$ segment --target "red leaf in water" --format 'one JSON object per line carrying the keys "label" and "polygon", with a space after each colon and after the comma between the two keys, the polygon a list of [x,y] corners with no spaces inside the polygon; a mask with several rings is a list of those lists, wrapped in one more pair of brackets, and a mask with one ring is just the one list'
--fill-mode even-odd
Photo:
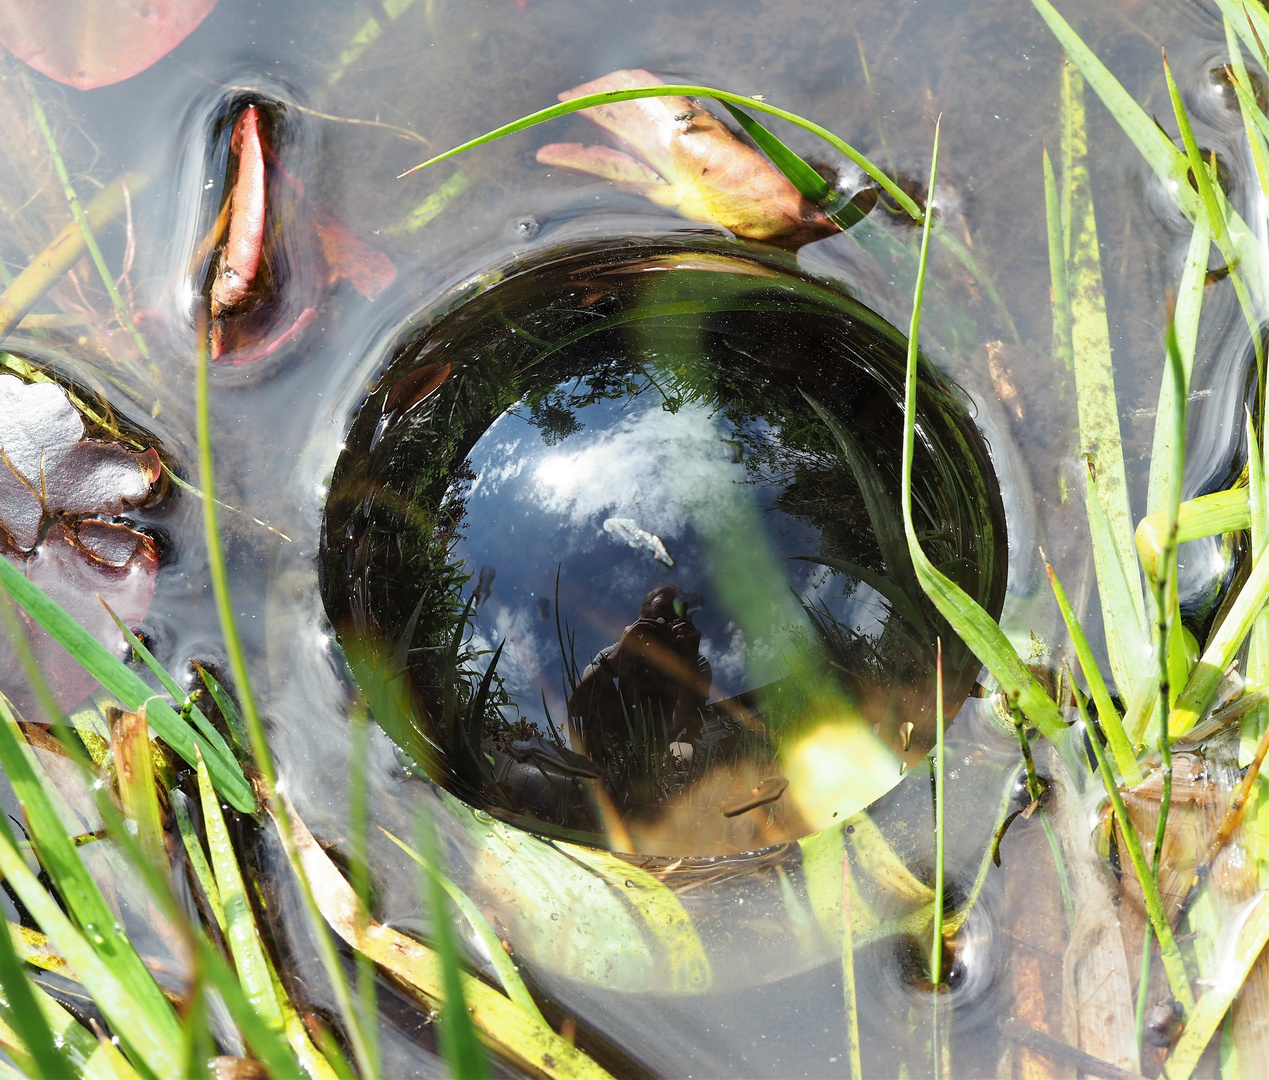
{"label": "red leaf in water", "polygon": [[0,42],[31,67],[53,79],[80,89],[89,89],[121,81],[148,68],[182,42],[215,6],[216,0],[4,0],[0,5]]}
{"label": "red leaf in water", "polygon": [[386,254],[371,248],[333,217],[314,208],[313,221],[327,265],[330,285],[342,278],[347,279],[358,292],[369,298],[376,296],[392,284],[396,276],[396,268]]}

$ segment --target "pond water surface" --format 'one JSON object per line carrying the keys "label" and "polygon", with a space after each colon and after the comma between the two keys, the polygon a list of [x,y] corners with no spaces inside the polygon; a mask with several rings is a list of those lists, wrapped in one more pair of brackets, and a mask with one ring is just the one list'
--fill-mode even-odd
{"label": "pond water surface", "polygon": [[[220,491],[234,594],[285,789],[316,836],[346,846],[349,716],[355,691],[323,602],[324,514],[341,453],[366,435],[357,413],[402,346],[458,302],[496,286],[507,267],[628,238],[652,249],[746,255],[721,232],[685,222],[611,185],[538,165],[533,151],[547,141],[600,141],[586,120],[571,116],[400,180],[396,175],[430,155],[540,106],[574,85],[622,67],[755,95],[819,121],[923,190],[936,117],[943,116],[938,205],[946,229],[970,251],[982,277],[935,245],[922,351],[962,397],[997,473],[1009,546],[1002,622],[1046,664],[1058,625],[1038,556],[1041,542],[1081,604],[1094,610],[1073,377],[1054,360],[1040,152],[1058,145],[1060,49],[1026,0],[880,2],[525,0],[265,4],[222,0],[203,25],[156,67],[119,85],[81,93],[36,80],[80,190],[129,170],[149,176],[131,192],[128,292],[153,352],[153,377],[142,381],[108,358],[123,347],[61,330],[17,330],[5,347],[90,384],[155,438],[176,474],[196,483],[192,400],[195,298],[206,288],[204,240],[222,203],[232,124],[249,101],[268,113],[274,150],[313,214],[332,217],[396,271],[380,291],[322,277],[312,216],[287,235],[276,271],[295,301],[263,334],[297,333],[258,362],[215,366],[211,386]],[[521,832],[534,815],[473,812],[374,728],[370,752],[372,821],[407,837],[417,812],[431,813],[447,837],[450,872],[509,942],[551,1019],[575,1022],[578,1042],[619,1075],[847,1076],[840,941],[822,928],[841,912],[841,845],[865,856],[869,840],[817,819],[701,841],[672,831],[642,844],[629,877],[579,850]],[[618,394],[595,394],[546,439],[523,403],[485,418],[486,434],[470,450],[465,530],[454,551],[484,596],[473,614],[472,662],[483,672],[501,638],[514,639],[502,667],[521,714],[544,728],[567,712],[563,623],[571,614],[579,669],[636,618],[629,606],[667,575],[703,594],[698,621],[719,701],[762,684],[753,648],[697,565],[707,540],[688,510],[673,518],[682,447],[712,446],[711,473],[688,476],[690,490],[732,485],[745,457],[782,437],[768,417],[721,409],[716,393],[669,407],[651,364]],[[1017,801],[1018,744],[995,722],[991,699],[969,696],[973,664],[960,677],[948,749],[949,879],[954,898],[977,897],[957,952],[950,997],[952,1075],[995,1075],[1008,1067],[1010,1020],[1060,1015],[1064,923],[1043,835],[1033,822],[1017,821],[976,889],[996,824]],[[1090,153],[1130,487],[1141,511],[1154,422],[1167,289],[1177,278],[1189,231],[1108,116],[1089,95]],[[1237,108],[1209,73],[1225,60],[1223,29],[1203,4],[1066,4],[1061,10],[1140,102],[1170,124],[1158,47],[1166,44],[1204,146],[1222,154],[1245,218],[1259,222]],[[865,1075],[930,1075],[931,998],[919,991],[920,902],[881,869],[864,887],[876,925],[855,941]],[[156,596],[142,627],[153,650],[174,671],[192,657],[226,670],[205,564],[198,499],[178,490],[133,518],[161,541]],[[1186,494],[1216,489],[1242,467],[1241,414],[1249,383],[1246,332],[1226,282],[1208,289],[1195,378]],[[785,270],[847,294],[881,319],[906,328],[911,306],[910,225],[881,206],[855,229],[777,256]],[[918,885],[930,878],[933,856],[928,717],[900,782],[897,723],[880,729],[890,787],[871,817]],[[385,1068],[393,1075],[439,1075],[434,1036],[414,1005],[384,986]],[[426,936],[415,868],[374,829],[370,843],[380,919]],[[320,1009],[332,1007],[305,930],[283,882],[276,942],[298,991]],[[753,494],[772,550],[796,556],[815,539],[768,475]],[[509,510],[546,489],[556,513],[589,523],[580,548],[531,521],[511,540]],[[1186,553],[1186,601],[1197,611],[1228,568],[1216,544]],[[656,927],[621,892],[668,883],[687,919]],[[780,129],[791,145],[851,189],[857,172],[804,132]],[[866,590],[833,598],[832,617],[865,637],[876,622]],[[577,476],[604,467],[622,494],[590,505]],[[15,231],[3,249],[12,271],[38,250]],[[259,839],[258,874],[281,880],[279,853]],[[898,461],[898,428],[883,423],[868,435],[894,444],[872,454]],[[604,822],[551,821],[558,836],[603,831]],[[121,227],[107,236],[107,258],[119,265],[128,239]],[[791,585],[811,591],[817,568],[803,563]],[[573,369],[532,390],[575,389]],[[394,599],[398,633],[419,601]]]}

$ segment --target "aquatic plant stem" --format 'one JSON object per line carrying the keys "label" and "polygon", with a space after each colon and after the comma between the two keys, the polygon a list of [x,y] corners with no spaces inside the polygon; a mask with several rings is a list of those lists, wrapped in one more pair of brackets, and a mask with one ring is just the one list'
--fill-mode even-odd
{"label": "aquatic plant stem", "polygon": [[1041,549],[1041,555],[1045,560],[1045,568],[1061,614],[1066,625],[1079,663],[1097,708],[1099,725],[1111,749],[1119,772],[1125,783],[1134,786],[1142,781],[1139,765],[1119,715],[1086,636],[1070,602],[1061,581]]}
{"label": "aquatic plant stem", "polygon": [[849,844],[842,843],[842,965],[847,1047],[851,1080],[863,1080],[858,1015],[857,989],[853,947],[852,906],[851,899],[852,887]]}
{"label": "aquatic plant stem", "polygon": [[1081,694],[1076,693],[1076,703],[1080,716],[1090,733],[1087,743],[1092,749],[1097,760],[1100,773],[1134,871],[1138,877],[1150,922],[1158,938],[1164,966],[1173,995],[1187,1014],[1193,1009],[1195,1001],[1183,960],[1167,917],[1157,885],[1146,860],[1135,828],[1129,816],[1109,763],[1094,730]]}
{"label": "aquatic plant stem", "polygon": [[942,647],[941,638],[936,638],[936,735],[934,765],[935,857],[935,876],[931,955],[931,981],[937,994],[942,981],[943,944],[942,939],[944,914],[943,909],[945,872],[944,733]]}
{"label": "aquatic plant stem", "polygon": [[247,727],[252,753],[265,784],[265,794],[289,862],[298,882],[317,949],[347,1029],[348,1037],[363,1075],[375,1075],[369,1066],[373,1059],[340,962],[300,859],[285,801],[279,797],[276,771],[260,717],[241,640],[234,615],[218,521],[213,447],[211,439],[208,376],[208,335],[200,320],[196,358],[196,423],[201,487],[206,496],[201,501],[211,583],[231,668],[237,684],[240,708]]}
{"label": "aquatic plant stem", "polygon": [[72,183],[37,95],[25,72],[22,77],[36,123],[46,143],[70,210],[79,228],[86,246],[123,327],[132,337],[139,353],[146,360],[150,360],[150,352],[142,335],[135,325],[111,275]]}

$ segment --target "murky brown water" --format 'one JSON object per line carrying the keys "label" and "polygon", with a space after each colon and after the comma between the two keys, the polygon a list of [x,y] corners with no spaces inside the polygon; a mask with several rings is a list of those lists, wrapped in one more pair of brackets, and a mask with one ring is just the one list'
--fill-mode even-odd
{"label": "murky brown water", "polygon": [[[232,123],[248,100],[270,110],[275,152],[300,193],[277,271],[291,300],[261,335],[297,334],[256,364],[218,366],[211,382],[221,498],[244,512],[223,515],[236,600],[286,789],[316,835],[341,843],[346,835],[347,715],[352,688],[324,612],[317,569],[328,486],[359,409],[401,340],[512,260],[623,236],[688,244],[703,232],[632,195],[536,164],[535,147],[559,139],[597,140],[584,119],[568,118],[399,181],[393,177],[430,154],[553,100],[558,92],[619,67],[756,95],[824,123],[873,158],[924,185],[935,116],[944,118],[939,207],[1000,298],[936,246],[922,347],[945,376],[963,388],[1000,478],[1010,553],[1003,623],[1044,650],[1058,624],[1037,559],[1038,543],[1088,602],[1089,560],[1084,537],[1073,378],[1049,357],[1051,322],[1040,147],[1057,145],[1059,48],[1025,0],[984,3],[623,3],[589,0],[264,5],[223,0],[200,29],[155,68],[118,86],[82,93],[36,81],[81,192],[128,169],[150,176],[131,193],[135,252],[126,287],[153,351],[153,381],[143,382],[106,358],[127,349],[88,330],[17,331],[6,346],[102,388],[117,408],[153,433],[178,474],[196,480],[192,414],[193,298],[207,283],[199,249],[222,201]],[[616,1072],[628,1075],[846,1076],[839,942],[824,931],[823,849],[803,842],[752,856],[641,866],[673,886],[690,929],[653,928],[621,894],[634,884],[596,874],[579,851],[537,841],[465,806],[405,769],[391,744],[376,732],[371,748],[373,819],[403,836],[420,807],[434,814],[449,838],[451,871],[514,947],[528,980]],[[1126,141],[1090,95],[1091,161],[1130,484],[1140,510],[1154,420],[1166,289],[1176,279],[1188,232]],[[996,1075],[1010,1044],[997,1022],[1018,1015],[1036,1023],[1034,1001],[1060,1001],[1064,921],[1054,887],[1033,869],[1052,865],[1039,827],[1020,820],[1009,830],[965,930],[951,1018],[953,1075]],[[1200,143],[1224,155],[1245,218],[1261,222],[1236,111],[1208,75],[1224,59],[1221,26],[1198,4],[1065,4],[1064,14],[1149,111],[1170,116],[1157,53],[1163,43],[1191,104]],[[880,884],[876,933],[856,939],[865,1075],[930,1075],[930,999],[914,991],[907,900]],[[958,897],[969,895],[999,817],[1016,801],[1017,746],[990,720],[991,703],[971,697],[949,734],[949,881]],[[205,571],[198,500],[178,492],[133,519],[160,538],[158,591],[143,628],[165,663],[224,659]],[[1208,289],[1195,381],[1187,494],[1213,489],[1241,465],[1239,426],[1247,384],[1246,333],[1227,282]],[[911,229],[879,211],[855,230],[802,248],[797,272],[832,283],[896,326],[907,326],[911,282],[885,245],[912,241]],[[918,765],[875,809],[875,821],[918,880],[932,867],[929,769]],[[317,254],[327,216],[393,264],[396,280],[369,299],[349,277],[330,285]],[[403,1000],[385,1006],[385,1062],[393,1075],[435,1075],[434,1041]],[[371,840],[382,919],[423,930],[414,871],[387,841]],[[299,920],[284,914],[279,927],[307,993],[325,999]],[[1221,567],[1213,546],[1189,553],[1187,587],[1195,605]],[[2,250],[12,272],[39,246],[15,229]],[[842,165],[801,131],[787,141],[816,164]],[[107,259],[120,266],[126,234],[108,234]],[[513,588],[514,570],[498,565],[492,596]],[[279,864],[266,844],[259,865],[267,877]]]}

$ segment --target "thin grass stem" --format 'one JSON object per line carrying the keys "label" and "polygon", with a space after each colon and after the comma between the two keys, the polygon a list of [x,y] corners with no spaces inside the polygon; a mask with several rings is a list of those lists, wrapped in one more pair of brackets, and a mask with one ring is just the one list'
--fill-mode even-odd
{"label": "thin grass stem", "polygon": [[210,429],[207,335],[200,326],[196,356],[196,419],[200,483],[206,497],[201,500],[209,569],[216,606],[231,667],[238,687],[240,704],[255,761],[265,783],[268,802],[287,857],[297,880],[320,958],[345,1025],[355,1058],[364,1075],[372,1075],[371,1056],[344,972],[300,859],[285,801],[278,797],[276,771],[256,702],[246,658],[234,615],[218,521],[218,505],[215,495],[215,471]]}
{"label": "thin grass stem", "polygon": [[943,939],[945,868],[944,729],[942,647],[941,637],[936,639],[936,734],[934,768],[935,828],[935,876],[931,955],[931,981],[937,994],[942,983],[943,967]]}
{"label": "thin grass stem", "polygon": [[915,221],[922,221],[925,215],[915,201],[878,167],[862,154],[826,128],[796,114],[773,106],[757,98],[697,85],[675,84],[589,94],[539,110],[513,122],[501,126],[423,162],[401,174],[399,178],[406,176],[469,150],[552,119],[596,106],[644,98],[671,96],[705,97],[776,116],[818,136],[861,168]]}
{"label": "thin grass stem", "polygon": [[37,94],[24,72],[23,80],[30,102],[33,116],[47,146],[71,212],[81,232],[83,240],[114,307],[120,323],[133,339],[139,353],[146,360],[150,359],[149,348],[135,324],[115,284],[72,183]]}

